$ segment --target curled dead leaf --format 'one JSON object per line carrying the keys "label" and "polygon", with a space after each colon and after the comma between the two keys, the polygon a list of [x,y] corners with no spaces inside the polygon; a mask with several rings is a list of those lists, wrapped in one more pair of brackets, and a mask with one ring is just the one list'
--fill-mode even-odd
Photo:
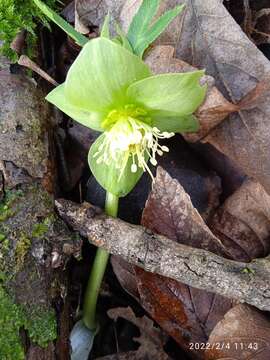
{"label": "curled dead leaf", "polygon": [[251,180],[246,180],[238,190],[230,197],[229,197],[216,213],[209,225],[214,234],[220,239],[230,253],[231,258],[241,261],[250,261],[255,258],[266,256],[270,250],[270,197],[258,182]]}
{"label": "curled dead leaf", "polygon": [[217,360],[228,359],[243,360],[248,359],[253,360],[268,360],[270,352],[270,321],[265,315],[254,308],[242,304],[236,306],[230,310],[226,314],[223,320],[219,322],[213,330],[209,339],[209,348],[205,353],[205,360]]}

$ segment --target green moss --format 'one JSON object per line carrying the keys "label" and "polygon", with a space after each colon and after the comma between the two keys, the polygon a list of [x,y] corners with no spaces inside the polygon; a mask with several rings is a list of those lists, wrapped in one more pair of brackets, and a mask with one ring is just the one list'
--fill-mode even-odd
{"label": "green moss", "polygon": [[31,313],[27,315],[25,324],[24,325],[27,330],[28,330],[28,334],[31,340],[37,344],[42,347],[46,347],[49,342],[55,340],[57,336],[57,329],[55,315],[53,311],[35,308]]}
{"label": "green moss", "polygon": [[24,316],[20,308],[14,304],[9,296],[5,291],[1,285],[0,287],[0,329],[1,327],[0,336],[0,359],[5,360],[22,360],[25,358],[24,351],[22,346],[20,337],[19,330],[23,325],[24,320]]}
{"label": "green moss", "polygon": [[5,238],[1,243],[1,251],[4,255],[5,254],[8,252],[10,244],[8,238]]}
{"label": "green moss", "polygon": [[[23,195],[23,192],[20,190],[16,191],[6,191],[4,199],[0,202],[0,253],[2,257],[6,255],[8,252],[10,248],[10,242],[8,238],[9,229],[7,223],[6,223],[8,219],[16,214],[16,208],[15,204],[17,199]],[[0,271],[4,271],[5,267],[4,261],[0,261]]]}
{"label": "green moss", "polygon": [[38,223],[33,226],[33,229],[31,235],[32,238],[40,238],[44,237],[49,230],[51,226],[55,219],[53,214],[52,214],[48,216],[40,223]]}
{"label": "green moss", "polygon": [[[47,19],[43,13],[39,10],[32,0],[0,0],[0,40],[4,41],[4,45],[2,46],[1,51],[4,55],[8,56],[11,60],[16,61],[17,57],[16,53],[10,49],[10,45],[13,40],[18,33],[23,29],[27,30],[27,38],[26,40],[28,49],[28,54],[30,57],[33,52],[35,42],[37,37],[35,32],[36,28],[36,20],[38,20],[46,26],[49,27]],[[56,7],[57,0],[45,0],[44,2],[51,7],[55,9]]]}
{"label": "green moss", "polygon": [[14,270],[18,271],[22,266],[24,264],[24,260],[27,253],[31,245],[31,240],[27,237],[25,233],[22,233],[19,239],[16,244],[15,253],[15,257],[16,269]]}
{"label": "green moss", "polygon": [[[2,256],[6,254],[7,254],[8,251],[10,246],[9,240],[3,232],[1,232],[0,235],[0,248]],[[0,263],[0,270],[2,266],[1,265]]]}
{"label": "green moss", "polygon": [[0,222],[2,222],[6,220],[10,217],[14,215],[14,211],[12,211],[12,210],[7,207],[9,206],[5,206],[0,209]]}
{"label": "green moss", "polygon": [[39,308],[31,309],[15,304],[2,286],[0,284],[0,329],[1,327],[0,336],[0,360],[21,360],[25,359],[24,350],[22,345],[19,331],[22,327],[27,331],[30,339],[42,347],[46,347],[49,342],[55,340],[57,336],[57,332],[56,321],[54,312]]}
{"label": "green moss", "polygon": [[241,272],[242,273],[246,274],[253,275],[255,274],[255,270],[249,267],[246,267],[242,269]]}
{"label": "green moss", "polygon": [[13,204],[17,198],[22,196],[23,194],[23,192],[19,190],[17,191],[7,191],[4,198],[0,203],[0,222],[4,222],[5,221],[9,218],[13,216],[15,213],[14,209],[12,207]]}
{"label": "green moss", "polygon": [[32,236],[36,238],[39,238],[45,235],[47,232],[49,228],[49,225],[46,220],[47,218],[43,221],[45,222],[39,223],[34,225],[32,233]]}

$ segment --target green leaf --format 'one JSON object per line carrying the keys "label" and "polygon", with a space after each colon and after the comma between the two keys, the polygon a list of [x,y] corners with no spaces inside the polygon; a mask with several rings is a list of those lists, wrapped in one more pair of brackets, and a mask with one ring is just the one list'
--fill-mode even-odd
{"label": "green leaf", "polygon": [[148,109],[151,117],[151,110],[173,112],[180,116],[192,114],[204,100],[207,88],[206,85],[202,86],[198,83],[205,71],[196,71],[192,72],[177,74],[177,73],[152,76],[134,83],[129,87],[127,92],[129,97],[140,106],[142,106]]}
{"label": "green leaf", "polygon": [[199,128],[199,124],[197,118],[193,115],[180,116],[178,115],[172,114],[168,112],[157,112],[151,114],[152,121],[152,125],[153,127],[157,127],[160,131],[164,132],[164,131],[177,133],[188,132],[196,132]]}
{"label": "green leaf", "polygon": [[88,162],[91,170],[96,179],[101,186],[107,191],[119,197],[123,197],[127,195],[134,187],[142,175],[143,171],[140,167],[135,174],[131,172],[132,157],[129,157],[126,166],[120,177],[120,171],[118,167],[116,167],[117,164],[112,161],[108,166],[104,163],[97,163],[96,160],[97,160],[94,156],[95,154],[104,140],[105,136],[104,133],[98,137],[98,138],[91,147],[89,153],[88,158]]}
{"label": "green leaf", "polygon": [[65,93],[66,97],[74,106],[91,111],[106,111],[126,104],[128,100],[126,94],[127,87],[135,81],[139,80],[151,75],[149,68],[139,58],[128,51],[121,46],[105,38],[97,38],[88,42],[84,47],[76,59],[68,72],[65,84]]}
{"label": "green leaf", "polygon": [[161,16],[145,34],[144,38],[138,39],[138,40],[134,49],[134,53],[142,57],[144,53],[144,51],[148,48],[150,44],[154,42],[158,37],[166,28],[174,18],[180,14],[183,9],[185,5],[183,3],[183,5],[175,7],[174,9],[168,11]]}
{"label": "green leaf", "polygon": [[61,17],[49,7],[41,1],[39,0],[33,0],[34,2],[41,11],[52,21],[56,24],[63,30],[72,38],[73,38],[78,45],[83,46],[90,41],[90,40],[78,32],[68,23]]}
{"label": "green leaf", "polygon": [[110,14],[108,13],[105,18],[100,34],[100,36],[106,38],[110,39],[110,28],[109,30],[110,22]]}
{"label": "green leaf", "polygon": [[176,6],[175,8],[167,11],[151,26],[152,21],[156,14],[159,6],[160,0],[143,0],[142,4],[133,19],[128,30],[128,34],[127,37],[132,47],[135,54],[142,57],[144,52],[155,39],[165,30],[168,25],[183,9],[185,5]]}
{"label": "green leaf", "polygon": [[96,112],[91,112],[87,110],[81,109],[73,105],[66,99],[64,89],[64,84],[61,84],[53,90],[46,96],[46,100],[56,106],[62,111],[73,119],[85,126],[97,131],[104,131],[101,127],[101,123],[104,117],[104,114]]}
{"label": "green leaf", "polygon": [[139,40],[140,39],[144,37],[148,29],[153,18],[156,14],[159,6],[160,0],[143,0],[143,1],[137,12],[133,18],[131,23],[129,27],[127,36],[134,50],[135,47],[136,49],[136,44]]}

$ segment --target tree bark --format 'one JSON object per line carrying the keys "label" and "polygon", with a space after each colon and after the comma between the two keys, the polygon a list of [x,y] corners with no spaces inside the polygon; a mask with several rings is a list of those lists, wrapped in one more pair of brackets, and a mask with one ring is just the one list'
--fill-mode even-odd
{"label": "tree bark", "polygon": [[[35,359],[48,359],[53,360],[57,358],[57,353],[68,353],[68,341],[55,342],[56,338],[60,340],[69,335],[61,333],[63,326],[57,327],[57,323],[69,323],[69,314],[60,307],[56,313],[54,304],[62,304],[66,301],[62,297],[63,291],[67,286],[67,279],[62,269],[69,256],[64,254],[63,248],[74,247],[72,236],[63,221],[57,218],[54,212],[53,194],[55,186],[56,172],[52,154],[53,148],[53,133],[54,127],[51,115],[44,99],[44,95],[28,77],[12,74],[7,69],[0,71],[0,213],[0,276],[1,280],[0,289],[0,307],[2,328],[0,338],[0,358]],[[11,319],[5,324],[5,318]]]}

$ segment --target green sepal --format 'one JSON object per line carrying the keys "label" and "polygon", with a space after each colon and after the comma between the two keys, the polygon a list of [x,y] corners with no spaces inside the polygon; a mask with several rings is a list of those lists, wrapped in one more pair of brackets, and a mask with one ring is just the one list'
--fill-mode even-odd
{"label": "green sepal", "polygon": [[46,100],[56,106],[67,115],[81,124],[87,127],[97,131],[105,131],[101,126],[104,116],[104,114],[97,112],[90,111],[73,106],[66,98],[64,89],[66,84],[61,84],[53,90],[46,96]]}
{"label": "green sepal", "polygon": [[127,93],[130,98],[140,106],[144,107],[149,110],[149,114],[151,118],[151,111],[172,112],[180,116],[184,116],[193,113],[204,100],[206,94],[207,86],[205,85],[201,86],[199,81],[204,74],[204,71],[193,71],[195,72],[179,73],[171,73],[152,76],[136,82],[129,86]]}
{"label": "green sepal", "polygon": [[104,140],[105,134],[101,134],[97,139],[91,147],[88,156],[88,162],[92,173],[100,185],[107,191],[119,197],[123,197],[127,195],[135,186],[144,172],[139,166],[136,173],[131,172],[132,157],[130,156],[124,169],[120,177],[120,169],[116,167],[117,164],[112,161],[108,166],[104,163],[97,163],[97,158],[93,156],[98,152],[98,149]]}
{"label": "green sepal", "polygon": [[151,114],[152,124],[153,127],[157,127],[161,132],[172,132],[176,133],[191,132],[196,132],[199,128],[199,123],[195,115],[192,114],[188,115],[183,115],[181,116],[172,114],[168,112],[157,112]]}
{"label": "green sepal", "polygon": [[105,38],[100,37],[90,41],[85,45],[68,72],[65,84],[65,95],[68,101],[77,107],[91,111],[108,111],[125,105],[128,101],[126,93],[127,87],[135,81],[142,79],[151,75],[149,68],[143,61],[123,47]]}

